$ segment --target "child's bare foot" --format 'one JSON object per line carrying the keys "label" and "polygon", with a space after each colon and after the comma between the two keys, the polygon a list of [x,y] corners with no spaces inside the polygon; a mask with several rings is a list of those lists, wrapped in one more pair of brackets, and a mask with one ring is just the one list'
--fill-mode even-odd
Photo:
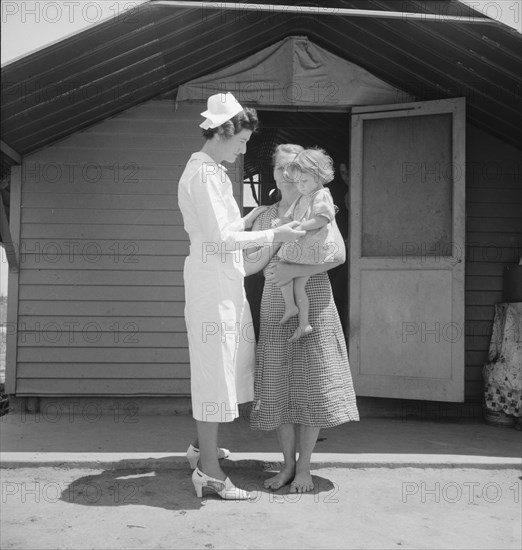
{"label": "child's bare foot", "polygon": [[284,314],[282,318],[281,317],[280,325],[284,325],[287,321],[299,313],[297,306],[292,306],[294,307],[288,308],[286,309]]}
{"label": "child's bare foot", "polygon": [[310,335],[313,331],[313,329],[311,325],[307,325],[303,327],[299,326],[298,327],[294,333],[288,340],[290,342],[294,342],[305,336]]}
{"label": "child's bare foot", "polygon": [[314,484],[310,473],[297,473],[290,486],[289,491],[291,493],[303,493],[312,491],[314,488]]}
{"label": "child's bare foot", "polygon": [[264,483],[264,487],[268,489],[276,490],[282,487],[292,480],[295,474],[295,467],[284,467],[279,473],[272,477],[265,480]]}

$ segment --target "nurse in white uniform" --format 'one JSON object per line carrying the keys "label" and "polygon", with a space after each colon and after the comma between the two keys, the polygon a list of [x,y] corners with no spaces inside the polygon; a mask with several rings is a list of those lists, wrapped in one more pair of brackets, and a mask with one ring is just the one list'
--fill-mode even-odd
{"label": "nurse in white uniform", "polygon": [[192,407],[197,426],[198,446],[190,445],[187,457],[195,469],[192,478],[198,496],[202,496],[204,487],[211,489],[225,499],[247,499],[249,494],[233,485],[221,468],[218,459],[228,455],[228,451],[217,447],[219,423],[232,421],[239,416],[238,404],[253,401],[253,382],[255,362],[255,339],[250,311],[244,289],[245,269],[241,249],[251,245],[263,246],[261,253],[268,259],[275,249],[270,244],[295,240],[306,232],[293,229],[298,223],[294,222],[269,230],[252,232],[246,231],[264,208],[258,208],[242,219],[237,204],[233,196],[232,185],[221,162],[234,163],[238,155],[245,153],[247,143],[258,122],[255,110],[242,107],[231,93],[210,96],[207,105],[208,109],[201,114],[207,119],[201,124],[206,141],[201,150],[191,156],[179,182],[178,199],[186,230],[190,238],[190,253],[184,265],[185,311],[190,357]]}

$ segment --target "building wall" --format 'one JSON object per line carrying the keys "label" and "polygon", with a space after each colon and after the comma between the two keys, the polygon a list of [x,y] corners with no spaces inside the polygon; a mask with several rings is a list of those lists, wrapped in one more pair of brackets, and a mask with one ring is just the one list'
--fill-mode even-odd
{"label": "building wall", "polygon": [[[16,395],[188,395],[190,391],[188,349],[183,315],[184,301],[182,269],[188,245],[177,203],[177,182],[191,153],[203,144],[197,123],[203,105],[178,105],[169,100],[153,100],[104,121],[24,159],[21,199],[21,230]],[[469,125],[467,131],[466,328],[466,399],[482,397],[482,367],[486,363],[495,303],[502,301],[502,279],[504,266],[517,263],[522,249],[522,208],[519,151]],[[242,169],[228,171],[239,194]]]}
{"label": "building wall", "polygon": [[483,396],[482,368],[488,361],[488,350],[491,337],[495,303],[503,302],[503,275],[506,265],[517,265],[522,255],[522,178],[521,151],[468,124],[467,131],[466,201],[466,244],[465,313],[466,320],[465,361],[465,394],[467,398],[479,398]]}
{"label": "building wall", "polygon": [[203,142],[197,123],[203,105],[180,105],[176,112],[174,101],[157,101],[148,102],[78,133],[24,159],[21,207],[21,269],[20,273],[16,394],[21,395],[100,395],[143,394],[166,395],[189,393],[189,360],[184,318],[183,262],[188,251],[188,243],[177,201],[177,182],[191,153],[199,149]]}

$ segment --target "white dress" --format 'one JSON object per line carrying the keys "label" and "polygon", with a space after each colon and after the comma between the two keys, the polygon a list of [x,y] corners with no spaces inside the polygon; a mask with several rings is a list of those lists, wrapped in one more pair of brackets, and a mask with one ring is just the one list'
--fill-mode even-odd
{"label": "white dress", "polygon": [[185,312],[189,346],[193,416],[196,420],[214,422],[229,422],[238,417],[238,404],[253,400],[253,385],[255,362],[255,338],[250,310],[244,290],[244,267],[241,249],[250,244],[267,245],[273,242],[274,230],[250,232],[245,231],[238,206],[233,196],[232,185],[224,168],[205,153],[199,152],[192,155],[180,179],[178,193],[179,206],[183,216],[184,226],[190,238],[190,253],[184,264]]}

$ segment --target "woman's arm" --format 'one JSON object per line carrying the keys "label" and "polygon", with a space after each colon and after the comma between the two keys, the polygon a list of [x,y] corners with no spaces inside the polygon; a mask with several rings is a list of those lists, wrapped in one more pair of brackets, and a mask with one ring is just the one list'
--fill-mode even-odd
{"label": "woman's arm", "polygon": [[288,283],[293,279],[297,277],[310,276],[316,274],[325,272],[338,266],[344,263],[344,261],[328,262],[320,264],[294,264],[282,261],[280,261],[275,263],[272,269],[266,273],[266,280],[273,281],[278,286],[283,286]]}
{"label": "woman's arm", "polygon": [[245,275],[248,276],[258,272],[266,267],[278,248],[279,243],[274,243],[273,245],[265,246],[260,248],[244,250],[244,263]]}
{"label": "woman's arm", "polygon": [[[282,243],[278,242],[275,242],[270,245],[263,247],[252,247],[244,249],[243,253],[245,276],[249,276],[258,272],[265,268],[268,264],[270,260],[280,247]],[[260,226],[259,219],[256,219],[253,224],[253,231],[260,230]]]}
{"label": "woman's arm", "polygon": [[292,222],[275,228],[262,231],[245,231],[245,223],[250,221],[249,215],[245,220],[240,218],[230,219],[230,213],[226,198],[223,193],[221,180],[212,172],[209,176],[202,166],[190,179],[188,187],[188,193],[197,210],[198,216],[201,220],[206,240],[204,244],[204,255],[221,254],[223,249],[222,244],[224,244],[225,252],[240,248],[247,248],[254,245],[271,245],[275,240],[282,241],[290,241],[304,235],[306,231],[295,229],[299,222]]}
{"label": "woman's arm", "polygon": [[270,207],[266,205],[264,206],[259,206],[253,209],[252,211],[242,218],[244,225],[244,229],[248,229],[252,228],[259,215],[266,211]]}
{"label": "woman's arm", "polygon": [[[346,261],[346,248],[334,220],[335,229],[340,240],[336,240],[329,244],[334,247],[333,253],[333,261],[316,264],[298,264],[282,261],[276,262],[271,270],[266,273],[266,279],[274,282],[278,286],[283,286],[296,277],[309,276],[316,274],[325,272],[341,265]],[[328,219],[324,216],[320,215],[316,218],[323,218],[328,224]],[[299,227],[304,229],[303,224],[308,222],[303,222]],[[339,242],[343,244],[336,244]]]}

